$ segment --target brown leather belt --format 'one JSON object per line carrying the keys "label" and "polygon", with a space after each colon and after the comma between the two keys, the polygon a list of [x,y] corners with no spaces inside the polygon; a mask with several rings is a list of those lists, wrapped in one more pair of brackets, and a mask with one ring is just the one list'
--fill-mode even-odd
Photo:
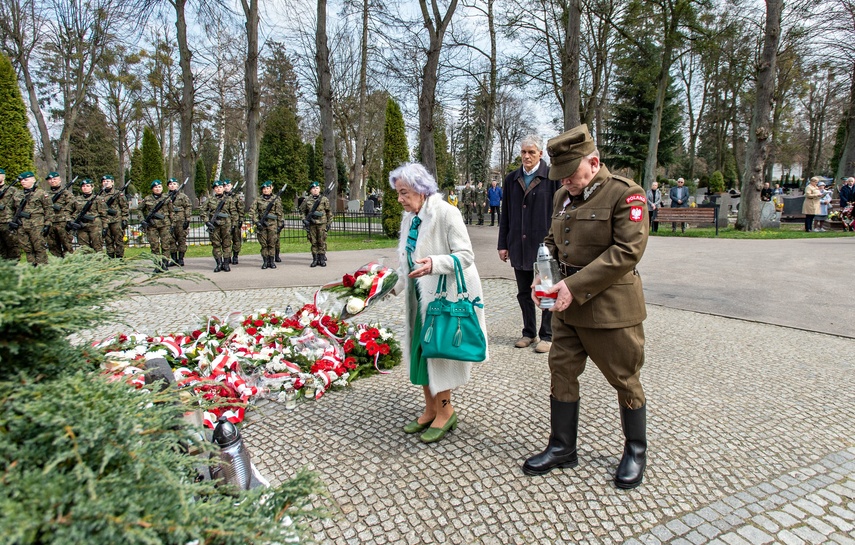
{"label": "brown leather belt", "polygon": [[559,264],[559,269],[561,273],[564,277],[568,277],[582,270],[582,267],[576,267],[559,261],[558,266]]}

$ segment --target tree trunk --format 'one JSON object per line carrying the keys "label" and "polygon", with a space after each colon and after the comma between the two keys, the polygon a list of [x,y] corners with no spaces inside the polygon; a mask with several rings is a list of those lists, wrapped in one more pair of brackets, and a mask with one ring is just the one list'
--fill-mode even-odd
{"label": "tree trunk", "polygon": [[441,14],[436,0],[431,0],[431,6],[432,14],[428,11],[427,0],[420,0],[419,2],[425,27],[429,33],[429,46],[427,52],[427,58],[423,67],[421,92],[418,99],[419,121],[419,145],[421,160],[426,169],[435,176],[437,172],[436,165],[436,154],[434,138],[433,116],[435,104],[438,76],[439,58],[444,36],[459,0],[451,0],[445,15]]}
{"label": "tree trunk", "polygon": [[487,14],[489,34],[491,47],[490,52],[490,70],[487,93],[487,101],[485,111],[485,126],[484,131],[485,135],[484,146],[482,150],[482,164],[485,169],[484,176],[485,184],[491,182],[491,164],[493,144],[493,123],[495,112],[497,97],[497,53],[495,24],[493,12],[493,7],[496,0],[487,0]]}
{"label": "tree trunk", "polygon": [[368,46],[368,16],[369,0],[363,0],[362,21],[362,34],[360,55],[361,59],[360,69],[358,115],[356,138],[355,154],[351,176],[351,199],[363,200],[364,196],[364,187],[363,180],[364,162],[363,158],[365,146],[365,125],[366,111]]}
{"label": "tree trunk", "polygon": [[[195,160],[192,147],[192,136],[195,101],[195,87],[191,64],[192,53],[187,42],[187,27],[185,13],[186,0],[173,0],[176,13],[177,42],[179,50],[179,61],[183,86],[179,105],[180,123],[179,146],[179,158],[181,170],[181,183],[185,178],[194,179],[193,170],[195,166]],[[184,188],[184,192],[195,206],[198,202],[192,183],[188,183]]]}
{"label": "tree trunk", "polygon": [[672,62],[673,48],[670,41],[666,39],[663,46],[662,63],[657,84],[657,91],[652,116],[647,155],[643,169],[643,186],[645,190],[649,190],[652,184],[656,179],[656,169],[658,165],[658,150],[662,120],[667,90],[670,83],[670,69]]}
{"label": "tree trunk", "polygon": [[845,134],[844,145],[838,166],[836,176],[838,179],[846,176],[851,176],[855,168],[855,64],[850,71],[850,88],[848,104],[845,111]]}
{"label": "tree trunk", "polygon": [[241,2],[246,18],[247,48],[247,57],[245,63],[246,123],[247,121],[247,144],[245,168],[245,206],[249,206],[256,199],[258,192],[258,169],[260,138],[260,88],[258,78],[258,33],[259,17],[258,8],[259,0],[242,0]]}
{"label": "tree trunk", "polygon": [[770,114],[774,89],[776,56],[781,30],[781,19],[783,0],[766,0],[766,21],[763,51],[757,72],[756,99],[746,155],[746,161],[742,184],[741,198],[736,228],[742,230],[751,231],[760,230],[760,210],[761,206],[760,195],[764,180],[764,169],[770,142]]}
{"label": "tree trunk", "polygon": [[[333,127],[334,120],[333,116],[331,78],[331,72],[329,62],[329,52],[326,28],[326,18],[327,0],[318,0],[317,9],[316,52],[316,64],[318,76],[318,88],[317,93],[320,112],[321,132],[323,139],[323,162],[325,189],[335,188],[337,184],[337,172],[335,154],[335,143]],[[337,191],[333,190],[330,200],[333,210],[337,210]]]}
{"label": "tree trunk", "polygon": [[569,130],[581,124],[580,113],[580,82],[579,78],[580,38],[581,7],[580,0],[571,0],[568,4],[568,11],[566,15],[567,24],[566,28],[562,54],[562,72],[564,116],[564,131]]}
{"label": "tree trunk", "polygon": [[49,132],[39,104],[35,85],[32,79],[29,68],[25,63],[21,62],[19,64],[24,80],[29,100],[30,109],[36,121],[41,141],[42,155],[50,172],[56,169],[56,160],[54,156]]}

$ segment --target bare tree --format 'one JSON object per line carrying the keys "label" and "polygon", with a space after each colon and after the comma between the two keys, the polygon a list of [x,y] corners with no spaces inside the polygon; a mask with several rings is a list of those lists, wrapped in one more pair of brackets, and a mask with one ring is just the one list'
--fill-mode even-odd
{"label": "bare tree", "polygon": [[245,169],[245,203],[247,207],[254,201],[258,193],[257,185],[259,152],[259,146],[261,138],[260,123],[260,99],[261,93],[258,76],[258,60],[259,54],[258,37],[259,15],[259,0],[240,0],[246,20],[245,24],[247,41],[247,50],[245,64],[245,74],[247,143]]}
{"label": "bare tree", "polygon": [[102,59],[96,74],[98,78],[100,93],[104,98],[104,108],[107,119],[115,129],[116,133],[115,145],[118,156],[118,179],[120,186],[124,184],[125,167],[130,155],[128,147],[129,122],[139,115],[137,111],[139,107],[140,95],[142,84],[131,67],[140,63],[140,57],[135,54],[129,54],[125,46],[116,46],[108,51]]}
{"label": "bare tree", "polygon": [[500,171],[504,173],[515,155],[516,147],[523,136],[534,131],[527,119],[526,112],[522,99],[512,93],[508,87],[504,87],[499,90],[497,97],[497,104],[495,116],[495,127],[500,147],[500,158],[499,165]]}
{"label": "bare tree", "polygon": [[[323,137],[323,161],[325,188],[337,187],[337,172],[335,154],[335,143],[331,80],[330,57],[327,34],[327,0],[318,0],[317,7],[317,21],[315,41],[315,56],[318,81],[317,93],[321,124],[321,133]],[[337,204],[334,199],[332,203],[334,210]],[[336,190],[333,195],[337,194]]]}

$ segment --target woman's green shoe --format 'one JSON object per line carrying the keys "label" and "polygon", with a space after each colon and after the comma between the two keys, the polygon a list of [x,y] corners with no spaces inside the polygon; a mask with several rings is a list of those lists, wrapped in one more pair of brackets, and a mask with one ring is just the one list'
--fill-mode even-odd
{"label": "woman's green shoe", "polygon": [[454,430],[457,426],[458,421],[456,413],[455,411],[442,428],[429,427],[420,437],[421,441],[425,443],[430,443],[439,441],[447,434],[449,430]]}
{"label": "woman's green shoe", "polygon": [[432,420],[426,423],[422,424],[418,422],[418,419],[414,419],[413,421],[404,426],[403,431],[408,434],[412,434],[420,432],[424,430],[429,427],[432,422]]}

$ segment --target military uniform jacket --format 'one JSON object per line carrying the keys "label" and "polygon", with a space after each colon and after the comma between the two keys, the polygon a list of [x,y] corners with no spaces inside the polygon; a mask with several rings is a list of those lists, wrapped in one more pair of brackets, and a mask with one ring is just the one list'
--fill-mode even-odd
{"label": "military uniform jacket", "polygon": [[50,205],[48,217],[50,222],[63,224],[74,219],[77,209],[77,201],[71,190],[65,190],[60,185],[54,192],[53,187],[48,195]]}
{"label": "military uniform jacket", "polygon": [[648,236],[648,213],[643,189],[629,179],[612,175],[604,165],[580,196],[572,197],[564,187],[555,192],[551,228],[544,242],[559,262],[582,269],[563,280],[574,297],[571,305],[563,312],[554,312],[566,323],[573,326],[603,329],[627,327],[639,324],[647,317],[641,279],[635,268],[646,247]]}
{"label": "military uniform jacket", "polygon": [[172,203],[173,211],[171,220],[174,225],[181,225],[191,220],[192,212],[192,204],[189,197],[184,193],[179,191],[175,196],[175,198]]}
{"label": "military uniform jacket", "polygon": [[[314,196],[310,194],[303,202],[300,209],[303,216],[310,220],[312,224],[319,225],[324,225],[332,221],[332,212],[328,198],[322,195]],[[317,199],[321,199],[320,203],[314,213],[309,217],[311,211]]]}
{"label": "military uniform jacket", "polygon": [[149,224],[153,227],[171,227],[171,218],[173,214],[173,205],[164,191],[159,197],[153,194],[146,196],[140,206],[140,210],[144,220],[150,215],[152,211],[160,201],[164,200],[166,201],[160,208],[156,214],[149,220]]}
{"label": "military uniform jacket", "polygon": [[0,221],[4,224],[10,222],[16,212],[18,189],[5,183],[3,186],[0,186],[0,194],[5,190],[5,193],[0,201]]}
{"label": "military uniform jacket", "polygon": [[[202,214],[205,221],[215,221],[217,224],[222,225],[230,222],[233,215],[232,210],[234,204],[232,200],[224,194],[219,196],[215,194],[207,200],[202,210]],[[214,218],[215,212],[219,204],[224,198],[225,200],[221,209],[217,214],[218,218]]]}
{"label": "military uniform jacket", "polygon": [[229,194],[228,197],[231,201],[232,204],[231,219],[233,226],[242,225],[245,214],[245,200],[239,195],[233,194]]}
{"label": "military uniform jacket", "polygon": [[485,188],[476,188],[478,187],[472,189],[472,202],[477,205],[481,205],[486,204],[487,200],[487,192]]}
{"label": "military uniform jacket", "polygon": [[[268,227],[274,226],[277,227],[283,222],[283,206],[280,198],[275,195],[268,196],[262,195],[255,200],[250,208],[250,215],[252,223],[255,224],[264,219]],[[265,211],[272,200],[273,204],[265,219]]]}
{"label": "military uniform jacket", "polygon": [[129,205],[127,199],[124,194],[113,188],[110,193],[104,192],[102,195],[105,202],[106,210],[106,222],[111,224],[120,222],[129,219]]}
{"label": "military uniform jacket", "polygon": [[26,203],[19,218],[19,225],[23,228],[42,228],[46,223],[48,217],[48,213],[51,209],[49,199],[46,193],[40,188],[35,187],[30,190],[22,190],[17,196],[10,220],[14,219],[17,209],[21,204],[22,200],[27,199]]}
{"label": "military uniform jacket", "polygon": [[474,188],[470,187],[464,187],[461,191],[461,200],[464,205],[474,204],[475,200],[474,193]]}

